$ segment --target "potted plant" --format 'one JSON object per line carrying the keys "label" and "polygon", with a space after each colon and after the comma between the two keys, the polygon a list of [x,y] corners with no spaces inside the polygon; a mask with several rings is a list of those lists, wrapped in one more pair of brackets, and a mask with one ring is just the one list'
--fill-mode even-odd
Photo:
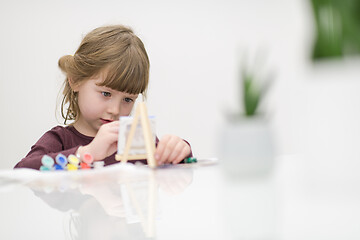
{"label": "potted plant", "polygon": [[266,94],[272,81],[271,75],[261,75],[259,67],[257,72],[253,70],[243,67],[241,72],[239,81],[240,91],[239,97],[240,101],[237,113],[228,114],[226,118],[226,122],[222,128],[220,138],[220,160],[224,170],[231,176],[248,176],[263,175],[269,172],[273,164],[274,152],[274,145],[271,130],[269,124],[269,120],[264,112],[260,110],[260,105],[264,102]]}

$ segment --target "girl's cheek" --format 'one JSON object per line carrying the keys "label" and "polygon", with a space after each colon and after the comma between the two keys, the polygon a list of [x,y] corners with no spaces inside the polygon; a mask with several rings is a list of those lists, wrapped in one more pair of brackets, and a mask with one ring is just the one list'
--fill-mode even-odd
{"label": "girl's cheek", "polygon": [[90,117],[96,115],[98,111],[97,111],[96,107],[92,107],[86,106],[87,107],[83,107],[83,109],[81,109],[83,113],[84,114]]}
{"label": "girl's cheek", "polygon": [[121,111],[120,115],[124,116],[128,116],[131,112],[134,105],[132,104],[122,104],[121,110],[119,111]]}
{"label": "girl's cheek", "polygon": [[89,115],[93,115],[98,113],[99,109],[100,107],[101,109],[102,104],[94,98],[88,98],[85,102],[83,98],[80,104],[80,101],[79,103],[79,107],[81,108],[80,110],[88,114]]}

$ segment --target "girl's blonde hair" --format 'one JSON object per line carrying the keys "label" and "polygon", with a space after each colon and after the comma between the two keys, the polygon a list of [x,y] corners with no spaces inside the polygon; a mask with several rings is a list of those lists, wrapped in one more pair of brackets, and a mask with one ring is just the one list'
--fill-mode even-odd
{"label": "girl's blonde hair", "polygon": [[[85,81],[102,73],[104,74],[104,80],[101,86],[105,86],[122,92],[126,92],[132,94],[137,94],[141,93],[145,96],[149,78],[149,71],[150,63],[143,43],[133,32],[130,28],[120,25],[113,25],[96,28],[85,36],[74,55],[65,55],[59,59],[58,64],[60,68],[66,76],[64,84],[63,97],[61,105],[61,112],[65,125],[69,119],[77,121],[79,114],[79,108],[77,100],[77,94],[71,88],[69,81],[71,81],[71,85],[75,86],[80,84]],[[65,106],[68,102],[68,107],[65,112]]]}

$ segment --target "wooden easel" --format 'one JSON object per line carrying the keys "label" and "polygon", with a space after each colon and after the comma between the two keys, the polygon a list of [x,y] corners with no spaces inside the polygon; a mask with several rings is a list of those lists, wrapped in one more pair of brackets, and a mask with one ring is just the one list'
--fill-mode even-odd
{"label": "wooden easel", "polygon": [[[154,156],[155,149],[155,145],[148,115],[146,106],[144,102],[140,102],[137,107],[135,113],[131,126],[129,133],[127,137],[126,143],[123,154],[124,155],[116,154],[115,159],[124,163],[125,163],[129,160],[147,159],[148,166],[152,168],[157,166]],[[146,154],[142,154],[130,155],[129,153],[132,143],[133,139],[139,120],[140,119],[143,132],[144,139],[146,150]]]}

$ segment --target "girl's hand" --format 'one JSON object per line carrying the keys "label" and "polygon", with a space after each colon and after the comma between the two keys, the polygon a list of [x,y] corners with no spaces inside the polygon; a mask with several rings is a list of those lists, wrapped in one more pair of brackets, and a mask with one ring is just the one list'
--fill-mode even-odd
{"label": "girl's hand", "polygon": [[155,151],[155,158],[158,164],[163,164],[168,163],[177,164],[190,154],[191,150],[190,147],[184,140],[177,136],[173,135],[164,135],[160,140]]}
{"label": "girl's hand", "polygon": [[87,145],[82,147],[78,150],[78,155],[79,153],[82,157],[84,153],[88,153],[92,155],[95,161],[103,160],[105,158],[111,155],[116,152],[117,148],[118,135],[119,127],[119,121],[113,121],[113,122],[105,124],[102,125],[98,131],[95,137],[90,144]]}

